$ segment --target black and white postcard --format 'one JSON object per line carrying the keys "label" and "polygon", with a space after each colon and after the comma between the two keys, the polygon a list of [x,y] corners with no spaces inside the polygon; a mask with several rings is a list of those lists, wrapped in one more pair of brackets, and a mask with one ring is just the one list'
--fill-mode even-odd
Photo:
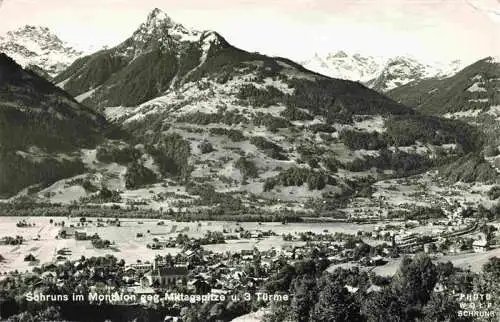
{"label": "black and white postcard", "polygon": [[0,0],[0,321],[151,322],[425,322],[500,321],[500,0]]}

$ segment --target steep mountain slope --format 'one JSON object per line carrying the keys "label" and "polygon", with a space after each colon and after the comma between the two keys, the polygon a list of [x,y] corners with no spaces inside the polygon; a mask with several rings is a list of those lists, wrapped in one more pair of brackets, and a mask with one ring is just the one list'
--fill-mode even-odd
{"label": "steep mountain slope", "polygon": [[423,63],[414,58],[401,56],[387,58],[367,56],[363,56],[359,54],[347,54],[342,51],[322,57],[316,54],[313,58],[302,63],[306,68],[327,76],[361,82],[369,87],[381,92],[385,92],[413,81],[431,78],[442,78],[455,74],[461,67],[461,61],[454,61],[448,64],[439,62],[431,63]]}
{"label": "steep mountain slope", "polygon": [[[98,107],[121,106],[135,106],[175,89],[186,83],[198,81],[208,74],[217,74],[226,78],[238,73],[238,68],[253,68],[246,65],[254,65],[253,69],[261,69],[271,75],[277,75],[279,71],[289,69],[306,74],[310,74],[309,78],[327,79],[308,72],[301,66],[285,59],[275,59],[255,53],[249,53],[229,45],[217,32],[190,30],[175,22],[162,11],[155,9],[149,14],[147,19],[131,37],[116,47],[87,56],[78,60],[55,79],[61,87],[85,103]],[[356,84],[331,80],[330,84],[335,82],[338,94],[347,96],[351,99],[355,99],[360,91],[372,98],[383,101],[384,99]],[[401,105],[395,109],[405,109]],[[263,69],[258,67],[264,63]],[[387,107],[393,106],[392,101]],[[267,75],[260,75],[261,79]]]}
{"label": "steep mountain slope", "polygon": [[389,96],[409,106],[412,106],[428,113],[443,115],[447,113],[462,112],[470,110],[484,110],[500,104],[500,63],[490,57],[481,60],[465,68],[455,75],[451,77],[439,80],[433,79],[416,82],[394,89],[388,93]]}
{"label": "steep mountain slope", "polygon": [[62,41],[46,27],[32,26],[28,25],[13,31],[10,31],[3,35],[0,35],[0,53],[4,53],[12,58],[19,64],[24,67],[30,67],[34,70],[45,76],[54,77],[66,68],[78,58],[84,54],[80,51],[76,50],[66,43]]}
{"label": "steep mountain slope", "polygon": [[[140,202],[155,207],[169,207],[242,212],[251,209],[275,210],[284,205],[293,209],[307,210],[317,207],[332,207],[344,197],[356,193],[375,178],[407,175],[428,169],[442,161],[437,155],[452,158],[477,149],[478,141],[473,128],[459,122],[422,115],[356,82],[334,79],[314,73],[289,60],[247,52],[232,46],[215,32],[192,31],[174,22],[160,10],[154,10],[136,32],[119,46],[79,59],[56,79],[59,84],[85,103],[90,104],[102,111],[110,121],[121,125],[131,136],[130,142],[112,142],[86,152],[89,160],[96,165],[113,162],[122,166],[116,169],[113,184],[105,186],[116,194],[105,193],[115,202],[127,204]],[[60,194],[70,184],[66,182],[53,187],[50,193]],[[90,174],[86,180],[97,187],[103,183]],[[86,201],[109,200],[97,194]]]}
{"label": "steep mountain slope", "polygon": [[94,147],[101,139],[101,133],[106,123],[104,119],[89,109],[77,103],[71,96],[34,73],[25,70],[5,54],[0,54],[0,195],[6,195],[14,193],[30,184],[53,181],[82,170],[81,162],[69,154],[81,147]]}
{"label": "steep mountain slope", "polygon": [[131,37],[117,47],[100,51],[92,55],[77,60],[73,65],[58,76],[55,81],[63,88],[85,103],[101,107],[106,106],[124,105],[133,106],[144,102],[183,82],[202,65],[204,61],[214,56],[222,56],[231,48],[221,36],[214,32],[202,32],[190,30],[179,24],[172,21],[169,17],[159,10],[154,10],[149,14],[147,19]]}
{"label": "steep mountain slope", "polygon": [[455,74],[460,69],[461,65],[460,61],[454,61],[449,64],[437,63],[429,64],[420,62],[415,59],[407,57],[396,57],[388,60],[384,67],[377,77],[367,83],[368,86],[378,91],[385,92],[414,81],[435,78],[440,79]]}
{"label": "steep mountain slope", "polygon": [[460,120],[478,126],[482,132],[484,144],[483,153],[491,164],[500,169],[499,147],[500,143],[500,127],[498,122],[500,118],[500,61],[492,57],[488,57],[472,64],[450,78],[424,80],[408,84],[390,91],[388,95],[396,100],[413,107],[428,114],[439,115],[451,119]]}

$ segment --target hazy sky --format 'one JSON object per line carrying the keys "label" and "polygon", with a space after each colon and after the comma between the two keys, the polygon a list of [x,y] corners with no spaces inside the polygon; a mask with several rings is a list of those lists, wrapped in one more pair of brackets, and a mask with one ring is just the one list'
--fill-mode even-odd
{"label": "hazy sky", "polygon": [[148,12],[157,7],[163,10],[174,20],[190,28],[216,30],[234,45],[243,49],[302,60],[311,56],[316,52],[323,53],[340,50],[355,51],[365,54],[388,56],[404,54],[411,54],[420,59],[449,60],[458,58],[469,61],[491,55],[500,56],[500,0],[257,0],[49,0],[4,0],[0,8],[0,33],[26,24],[43,25],[54,30],[62,39],[87,47],[91,46],[114,45],[126,39],[145,19]]}

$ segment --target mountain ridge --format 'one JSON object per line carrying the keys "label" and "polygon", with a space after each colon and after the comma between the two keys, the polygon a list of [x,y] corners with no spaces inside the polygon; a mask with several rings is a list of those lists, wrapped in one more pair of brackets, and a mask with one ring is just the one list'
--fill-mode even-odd
{"label": "mountain ridge", "polygon": [[[55,82],[68,91],[76,97],[91,91],[96,98],[93,102],[89,94],[84,100],[91,105],[120,105],[135,96],[131,104],[140,103],[162,93],[180,82],[204,62],[212,54],[229,46],[223,37],[213,31],[200,31],[190,30],[181,25],[174,22],[165,14],[158,9],[154,9],[148,16],[146,22],[141,24],[131,37],[113,48],[102,50],[92,55],[78,59],[74,64],[55,78]],[[113,88],[122,86],[116,84],[122,78],[130,78],[133,73],[137,81],[133,80],[128,84],[130,95],[124,99]],[[154,85],[144,88],[141,79],[148,79],[152,74],[154,78]],[[94,64],[95,69],[80,69],[81,66]]]}
{"label": "mountain ridge", "polygon": [[86,171],[80,175],[61,180],[33,195],[40,200],[127,205],[139,203],[152,208],[165,207],[198,209],[212,213],[241,212],[254,208],[267,211],[278,208],[327,211],[378,178],[404,176],[430,169],[441,162],[475,150],[480,143],[472,127],[457,121],[424,115],[357,82],[330,78],[311,71],[288,59],[253,53],[234,47],[216,32],[187,32],[167,16],[155,10],[130,37],[117,46],[80,58],[55,79],[57,84],[122,128],[127,137],[105,139],[95,147],[80,148],[78,153]]}
{"label": "mountain ridge", "polygon": [[[330,78],[311,71],[288,59],[247,52],[231,45],[215,32],[192,32],[187,40],[176,36],[178,30],[188,30],[158,11],[153,11],[132,35],[118,46],[78,60],[56,79],[71,93],[104,113],[108,119],[130,133],[130,148],[139,147],[142,157],[137,168],[149,168],[160,180],[172,180],[178,184],[187,182],[191,192],[200,189],[234,194],[250,203],[252,198],[279,199],[297,204],[311,198],[336,195],[352,190],[354,183],[344,175],[358,177],[356,173],[366,171],[375,176],[370,169],[377,168],[381,171],[395,169],[401,165],[411,172],[431,165],[434,146],[459,143],[467,152],[474,148],[473,135],[460,136],[471,129],[450,121],[420,115],[414,110],[395,102],[357,82]],[[103,77],[95,74],[103,61],[121,58]],[[213,36],[209,48],[203,49],[203,35]],[[425,150],[424,155],[415,154],[415,150]],[[164,78],[155,75],[159,70]],[[451,149],[448,154],[460,153]]]}
{"label": "mountain ridge", "polygon": [[497,157],[499,153],[500,139],[500,130],[497,125],[500,118],[500,61],[494,57],[488,57],[475,62],[449,78],[424,80],[410,83],[388,92],[387,95],[398,101],[429,115],[436,115],[450,119],[459,120],[481,128],[485,143],[482,153],[496,169],[500,169],[500,161]]}
{"label": "mountain ridge", "polygon": [[29,185],[43,182],[48,183],[84,171],[83,166],[74,152],[80,148],[87,147],[93,147],[101,141],[107,122],[99,115],[90,109],[77,103],[72,96],[58,88],[45,79],[30,71],[24,69],[11,58],[1,52],[0,57],[0,195],[9,195]]}
{"label": "mountain ridge", "polygon": [[0,51],[15,59],[17,63],[26,68],[39,69],[50,78],[54,77],[59,73],[66,68],[75,60],[85,53],[74,48],[67,43],[63,41],[48,28],[39,26],[26,25],[17,29],[7,32],[0,36]]}
{"label": "mountain ridge", "polygon": [[441,115],[473,109],[484,109],[490,106],[500,104],[500,98],[496,89],[499,87],[498,79],[500,76],[500,63],[493,57],[488,57],[475,62],[449,78],[433,80],[423,80],[418,82],[414,82],[388,92],[389,96],[408,105],[428,113]]}
{"label": "mountain ridge", "polygon": [[346,79],[361,82],[369,87],[381,92],[386,92],[395,88],[417,80],[431,78],[443,78],[455,74],[462,66],[462,62],[456,60],[448,63],[438,62],[429,63],[421,62],[417,59],[410,56],[378,57],[374,56],[365,56],[358,53],[353,54],[342,51],[334,53],[329,53],[321,56],[317,53],[312,59],[301,62],[305,67],[312,70],[334,78]]}

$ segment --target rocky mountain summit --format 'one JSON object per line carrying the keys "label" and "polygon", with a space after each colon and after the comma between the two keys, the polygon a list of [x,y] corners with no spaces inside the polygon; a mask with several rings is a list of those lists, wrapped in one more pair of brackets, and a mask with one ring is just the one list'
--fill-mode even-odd
{"label": "rocky mountain summit", "polygon": [[6,33],[0,36],[0,52],[4,53],[13,58],[19,64],[24,67],[28,67],[34,70],[51,77],[55,76],[66,68],[78,58],[82,56],[83,52],[79,51],[63,41],[59,38],[49,29],[45,27],[27,25],[18,29]]}

